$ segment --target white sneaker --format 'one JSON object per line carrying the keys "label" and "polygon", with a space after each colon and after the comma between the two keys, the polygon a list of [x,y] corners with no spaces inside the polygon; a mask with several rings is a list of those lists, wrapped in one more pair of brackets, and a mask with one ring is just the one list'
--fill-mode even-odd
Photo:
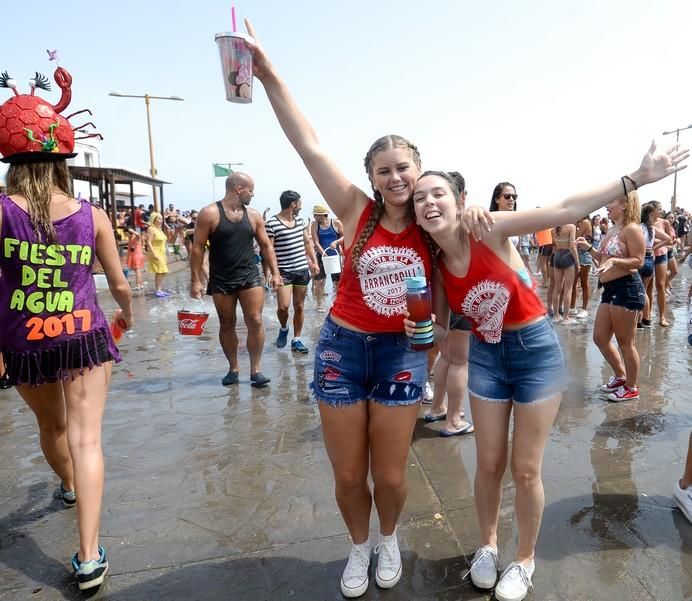
{"label": "white sneaker", "polygon": [[567,317],[563,319],[562,324],[565,325],[572,325],[577,324],[577,322],[574,318],[570,317]]}
{"label": "white sneaker", "polygon": [[600,391],[603,393],[609,393],[614,391],[626,384],[626,380],[623,378],[611,376],[606,384],[600,385]]}
{"label": "white sneaker", "polygon": [[490,589],[494,587],[497,580],[498,564],[497,549],[486,545],[477,550],[471,562],[470,567],[464,577],[465,578],[470,574],[472,582],[477,588],[484,589]]}
{"label": "white sneaker", "polygon": [[498,601],[522,601],[533,587],[531,579],[535,569],[535,564],[532,560],[528,566],[513,561],[505,570],[502,574],[495,590],[495,596]]}
{"label": "white sneaker", "polygon": [[588,318],[588,313],[586,310],[582,309],[575,315],[576,319],[584,319]]}
{"label": "white sneaker", "polygon": [[386,589],[394,587],[400,579],[402,572],[401,558],[397,539],[396,530],[392,535],[388,536],[380,535],[380,541],[375,548],[374,552],[378,555],[378,561],[376,571],[376,582],[379,587]]}
{"label": "white sneaker", "polygon": [[340,583],[341,593],[348,598],[354,598],[363,595],[367,590],[369,583],[368,571],[370,562],[370,546],[369,541],[359,545],[353,545],[350,554],[348,562],[343,572]]}
{"label": "white sneaker", "polygon": [[692,523],[692,486],[689,486],[685,489],[681,489],[679,481],[676,481],[673,492],[674,498],[678,506],[687,519]]}
{"label": "white sneaker", "polygon": [[559,315],[558,315],[556,316],[555,316],[551,319],[552,323],[558,323],[562,321],[563,319],[563,317]]}
{"label": "white sneaker", "polygon": [[426,381],[425,387],[425,391],[424,396],[422,402],[424,404],[431,404],[433,399],[434,393],[433,389],[429,381]]}
{"label": "white sneaker", "polygon": [[568,312],[568,316],[572,317],[577,316],[577,312],[578,313],[576,308],[570,308]]}

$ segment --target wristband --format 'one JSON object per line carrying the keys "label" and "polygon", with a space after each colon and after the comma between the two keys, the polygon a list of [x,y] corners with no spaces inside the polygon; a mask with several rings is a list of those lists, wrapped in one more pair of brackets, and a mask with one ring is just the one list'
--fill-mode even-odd
{"label": "wristband", "polygon": [[636,190],[638,189],[638,184],[629,176],[624,174],[623,178],[628,180],[632,185],[635,191]]}

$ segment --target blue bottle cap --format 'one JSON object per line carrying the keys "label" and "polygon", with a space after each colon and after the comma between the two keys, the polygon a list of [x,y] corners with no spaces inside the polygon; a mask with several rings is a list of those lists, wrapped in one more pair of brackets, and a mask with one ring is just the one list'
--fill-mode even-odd
{"label": "blue bottle cap", "polygon": [[418,290],[423,289],[427,287],[427,281],[425,277],[406,277],[406,285],[408,290]]}

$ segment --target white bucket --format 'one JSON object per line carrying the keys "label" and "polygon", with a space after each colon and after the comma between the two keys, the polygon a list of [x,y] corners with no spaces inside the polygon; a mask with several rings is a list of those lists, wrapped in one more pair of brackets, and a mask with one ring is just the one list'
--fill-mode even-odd
{"label": "white bucket", "polygon": [[341,273],[341,254],[335,254],[333,255],[323,255],[322,258],[324,269],[326,275],[338,274]]}
{"label": "white bucket", "polygon": [[104,290],[109,288],[107,280],[105,274],[95,273],[97,274],[93,274],[94,283],[97,290]]}

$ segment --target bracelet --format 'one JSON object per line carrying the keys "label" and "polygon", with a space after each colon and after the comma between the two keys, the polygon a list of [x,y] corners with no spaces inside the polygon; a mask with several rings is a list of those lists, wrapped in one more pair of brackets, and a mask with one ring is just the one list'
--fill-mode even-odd
{"label": "bracelet", "polygon": [[636,190],[638,189],[638,184],[629,176],[624,174],[623,178],[628,180],[632,185],[635,191]]}
{"label": "bracelet", "polygon": [[626,181],[624,180],[628,180],[631,184],[633,189],[631,190],[633,191],[638,189],[638,185],[637,184],[631,177],[627,175],[622,175],[621,180],[623,187],[623,191],[625,196],[628,196]]}

